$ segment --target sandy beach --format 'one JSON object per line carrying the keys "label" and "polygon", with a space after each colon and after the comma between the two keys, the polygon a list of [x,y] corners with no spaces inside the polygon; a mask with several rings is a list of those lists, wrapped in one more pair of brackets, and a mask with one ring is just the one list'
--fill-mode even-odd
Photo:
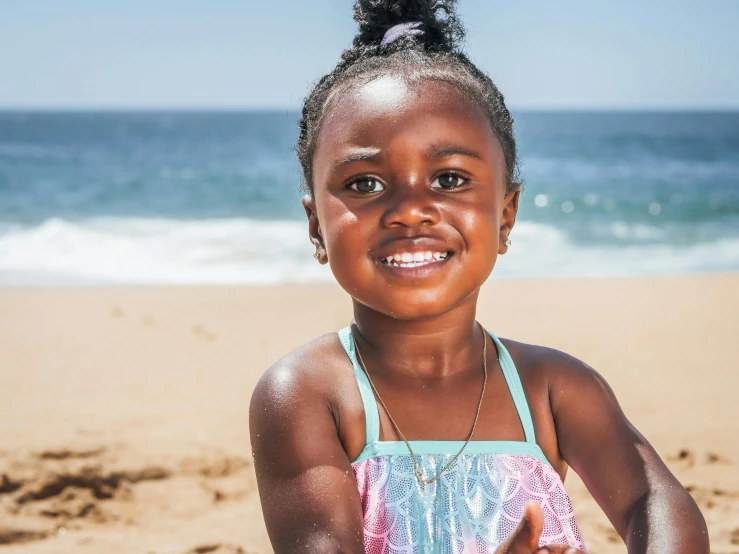
{"label": "sandy beach", "polygon": [[[271,553],[262,518],[251,459],[248,428],[248,404],[253,387],[263,371],[279,357],[316,336],[345,326],[351,318],[349,297],[335,285],[220,288],[67,288],[0,289],[0,554],[105,554]],[[610,383],[628,417],[650,441],[695,498],[708,521],[713,553],[739,553],[739,410],[737,401],[739,345],[739,274],[707,274],[690,276],[616,279],[490,280],[479,303],[479,320],[500,336],[549,346],[574,354],[598,370]],[[590,553],[625,553],[625,546],[572,470],[565,482]]]}

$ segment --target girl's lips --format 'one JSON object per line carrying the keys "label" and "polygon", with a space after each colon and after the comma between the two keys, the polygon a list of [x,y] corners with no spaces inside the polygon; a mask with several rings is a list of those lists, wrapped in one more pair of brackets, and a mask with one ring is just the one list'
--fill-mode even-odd
{"label": "girl's lips", "polygon": [[453,257],[453,253],[448,252],[446,256],[439,259],[433,257],[429,260],[425,259],[423,261],[413,262],[387,263],[385,259],[376,261],[382,269],[400,277],[411,278],[420,278],[425,277],[439,270]]}
{"label": "girl's lips", "polygon": [[381,258],[380,261],[383,264],[404,267],[416,267],[428,263],[445,259],[449,256],[451,252],[445,250],[441,251],[437,251],[425,250],[427,251],[405,252],[397,252],[393,255]]}

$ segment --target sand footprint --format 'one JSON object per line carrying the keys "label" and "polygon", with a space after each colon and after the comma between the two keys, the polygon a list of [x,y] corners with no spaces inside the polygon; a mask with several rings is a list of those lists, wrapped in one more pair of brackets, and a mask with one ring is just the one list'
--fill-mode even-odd
{"label": "sand footprint", "polygon": [[709,464],[717,464],[715,463],[724,464],[730,464],[732,463],[731,459],[721,454],[712,452],[706,452],[706,462]]}
{"label": "sand footprint", "polygon": [[46,450],[38,454],[38,457],[43,460],[62,460],[74,458],[86,458],[100,455],[105,451],[105,447],[98,447],[98,448],[83,450],[72,450],[68,449],[54,450]]}
{"label": "sand footprint", "polygon": [[240,547],[232,544],[215,543],[213,544],[208,544],[199,546],[187,551],[185,554],[249,554]]}
{"label": "sand footprint", "polygon": [[673,455],[667,455],[666,458],[667,461],[684,463],[689,467],[693,467],[695,464],[696,457],[694,452],[691,449],[684,448],[679,450],[677,454]]}
{"label": "sand footprint", "polygon": [[739,491],[726,490],[718,488],[712,488],[702,487],[695,485],[686,485],[685,488],[689,492],[696,502],[701,508],[712,509],[717,507],[724,509],[734,504],[739,497]]}
{"label": "sand footprint", "polygon": [[0,479],[0,494],[9,494],[14,492],[22,487],[22,482],[18,481],[14,481],[10,478],[7,475],[3,474]]}
{"label": "sand footprint", "polygon": [[191,333],[196,337],[201,340],[210,342],[214,341],[218,338],[216,334],[208,330],[203,326],[199,324],[195,324],[191,326]]}
{"label": "sand footprint", "polygon": [[5,545],[21,543],[44,539],[50,534],[48,531],[35,530],[12,527],[0,526],[0,545]]}

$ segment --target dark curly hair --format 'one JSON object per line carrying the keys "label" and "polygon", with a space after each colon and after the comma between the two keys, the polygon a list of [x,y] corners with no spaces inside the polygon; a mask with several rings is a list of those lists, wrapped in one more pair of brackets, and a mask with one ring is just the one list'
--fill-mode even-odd
{"label": "dark curly hair", "polygon": [[[504,102],[504,97],[488,76],[476,67],[462,51],[460,45],[466,35],[455,12],[456,0],[356,0],[354,7],[354,18],[360,26],[351,48],[344,51],[339,62],[332,72],[320,78],[305,100],[299,125],[299,137],[295,149],[302,167],[304,190],[313,193],[312,161],[322,120],[334,95],[360,79],[365,82],[379,75],[391,73],[400,75],[409,83],[416,84],[428,79],[447,83],[457,88],[470,100],[479,106],[486,115],[501,144],[505,158],[508,189],[519,189],[523,186],[518,177],[517,152],[513,129],[513,119]],[[420,20],[422,34],[404,34],[390,44],[381,46],[382,38],[387,30],[397,24]]]}

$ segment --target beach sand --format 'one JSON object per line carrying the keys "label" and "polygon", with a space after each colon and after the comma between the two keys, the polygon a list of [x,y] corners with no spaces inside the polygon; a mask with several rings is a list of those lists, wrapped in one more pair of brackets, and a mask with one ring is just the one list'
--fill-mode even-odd
{"label": "beach sand", "polygon": [[[279,357],[306,341],[349,324],[351,306],[347,295],[333,284],[260,288],[162,288],[0,289],[0,553],[108,554],[262,553],[271,551],[262,519],[250,454],[248,419],[249,395],[262,372]],[[696,499],[708,522],[714,553],[739,552],[739,370],[739,274],[617,279],[490,281],[479,303],[479,320],[499,336],[551,346],[575,355],[597,369],[610,383],[628,417],[649,440]],[[626,549],[573,470],[565,480],[590,553],[625,553]]]}

